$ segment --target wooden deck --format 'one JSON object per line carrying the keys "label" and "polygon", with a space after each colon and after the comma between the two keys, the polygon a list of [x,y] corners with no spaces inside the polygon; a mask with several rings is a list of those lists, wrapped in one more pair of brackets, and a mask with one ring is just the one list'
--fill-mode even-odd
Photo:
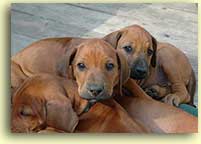
{"label": "wooden deck", "polygon": [[[11,55],[13,55],[20,50],[31,43],[42,38],[53,37],[71,36],[82,37],[101,37],[106,34],[132,24],[138,24],[146,28],[157,40],[171,43],[182,50],[189,58],[197,77],[198,73],[198,54],[197,41],[198,29],[197,31],[198,23],[197,8],[196,4],[173,4],[170,3],[166,4],[12,4],[11,9]],[[196,91],[195,103],[197,104],[198,95]]]}

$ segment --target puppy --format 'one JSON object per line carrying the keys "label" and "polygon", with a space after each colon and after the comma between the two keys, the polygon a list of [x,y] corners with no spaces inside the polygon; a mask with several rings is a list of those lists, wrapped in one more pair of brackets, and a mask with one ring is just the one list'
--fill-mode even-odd
{"label": "puppy", "polygon": [[116,86],[120,86],[128,79],[129,75],[129,70],[126,59],[122,54],[115,51],[111,45],[103,40],[99,39],[85,39],[60,38],[56,39],[50,39],[42,40],[31,45],[21,51],[16,55],[12,57],[11,70],[11,84],[12,88],[18,87],[22,81],[28,77],[32,77],[34,74],[47,73],[60,76],[74,79],[78,85],[78,92],[81,97],[88,100],[92,103],[103,100],[111,98],[113,89]]}
{"label": "puppy", "polygon": [[57,75],[58,72],[57,67],[59,64],[62,58],[65,56],[69,57],[68,53],[71,51],[85,39],[74,38],[68,37],[64,37],[66,38],[53,38],[43,39],[35,42],[23,49],[13,56],[11,58],[11,88],[14,92],[26,78],[31,77],[34,75],[42,73],[48,73],[52,74]]}
{"label": "puppy", "polygon": [[106,41],[113,45],[114,48],[125,56],[126,56],[129,66],[131,70],[130,77],[136,80],[141,87],[146,91],[148,95],[155,99],[160,100],[168,104],[177,106],[181,103],[188,103],[193,105],[193,99],[195,91],[195,76],[191,65],[188,59],[185,54],[171,44],[165,43],[157,42],[155,38],[143,28],[137,25],[133,25],[107,35],[104,38]]}
{"label": "puppy", "polygon": [[123,97],[118,95],[114,96],[115,100],[126,110],[131,117],[146,128],[150,130],[153,133],[196,133],[198,130],[198,118],[182,110],[172,106],[155,100],[148,96],[133,79],[129,79],[124,85],[124,90],[126,87],[126,90],[130,92],[129,96],[127,91],[127,94],[123,93]]}
{"label": "puppy", "polygon": [[40,74],[26,79],[22,85],[17,89],[12,98],[12,105],[11,126],[12,132],[27,132],[25,133],[35,132],[51,127],[59,130],[60,131],[69,132],[73,132],[79,120],[79,115],[83,112],[87,105],[87,101],[80,98],[79,93],[78,95],[77,90],[76,83],[72,80],[67,80],[63,78],[54,76],[47,74]]}
{"label": "puppy", "polygon": [[146,128],[139,123],[134,119],[132,119],[129,115],[123,108],[120,104],[119,104],[113,99],[109,99],[101,103],[97,103],[86,113],[80,116],[78,125],[77,126],[75,130],[76,133],[95,133],[122,133],[148,133],[149,129]]}
{"label": "puppy", "polygon": [[35,132],[41,133],[64,132],[117,132],[131,132],[146,133],[147,131],[145,128],[132,119],[122,107],[116,102],[112,99],[103,101],[105,103],[97,103],[91,108],[89,112],[85,113],[88,108],[87,100],[81,99],[77,91],[77,86],[75,80],[67,80],[63,78],[47,74],[40,74],[27,79],[15,93],[13,97],[12,116],[11,126],[12,128],[12,132],[30,133]]}

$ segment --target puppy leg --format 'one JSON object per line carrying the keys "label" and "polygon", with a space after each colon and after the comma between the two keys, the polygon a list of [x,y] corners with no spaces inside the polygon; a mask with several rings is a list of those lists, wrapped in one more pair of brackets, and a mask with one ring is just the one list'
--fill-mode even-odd
{"label": "puppy leg", "polygon": [[[171,83],[171,93],[167,95],[166,95],[162,101],[168,104],[174,105],[178,106],[181,103],[186,103],[190,101],[190,96],[187,90],[185,82],[187,81],[187,73],[186,76],[186,80],[185,80],[183,75],[183,78],[180,69],[179,67],[178,69],[178,65],[176,65],[174,61],[170,60],[168,62],[165,58],[165,56],[163,56],[162,58],[161,56],[161,61],[162,65],[161,66],[170,83]],[[187,69],[186,71],[188,71]]]}
{"label": "puppy leg", "polygon": [[129,96],[131,96],[132,97],[134,93],[137,97],[147,98],[148,99],[153,99],[149,97],[143,90],[139,90],[139,88],[137,87],[139,87],[135,80],[134,80],[130,78],[129,78],[125,84],[122,86],[128,91],[129,91],[128,97]]}
{"label": "puppy leg", "polygon": [[76,128],[75,132],[87,132],[87,133],[91,132],[100,133],[98,132],[115,133],[146,133],[150,130],[148,130],[134,119],[132,119],[128,113],[115,101],[112,99],[108,100],[106,100],[102,103],[97,103],[88,111],[90,112],[84,113],[84,114],[80,116],[80,120],[78,125]]}
{"label": "puppy leg", "polygon": [[159,100],[160,100],[169,93],[170,93],[170,88],[168,87],[164,87],[157,85],[154,85],[144,88],[144,91],[150,96],[154,99]]}
{"label": "puppy leg", "polygon": [[170,78],[171,84],[171,93],[167,94],[162,100],[163,102],[168,104],[177,106],[181,103],[188,103],[190,100],[190,96],[188,92],[184,83],[185,82],[179,82],[179,79],[177,83],[177,80],[174,80]]}

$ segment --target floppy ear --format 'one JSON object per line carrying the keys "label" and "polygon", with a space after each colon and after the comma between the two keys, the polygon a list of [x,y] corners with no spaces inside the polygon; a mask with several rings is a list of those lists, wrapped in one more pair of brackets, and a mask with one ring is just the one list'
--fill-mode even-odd
{"label": "floppy ear", "polygon": [[106,42],[110,43],[116,50],[118,43],[118,42],[122,35],[122,32],[120,31],[117,31],[113,32],[107,35],[103,38]]}
{"label": "floppy ear", "polygon": [[78,117],[75,111],[73,110],[72,105],[69,99],[65,99],[61,100],[62,99],[58,100],[52,100],[47,102],[46,105],[46,122],[48,126],[53,127],[57,129],[62,130],[66,132],[73,132],[78,123],[79,118]]}
{"label": "floppy ear", "polygon": [[[67,51],[66,55],[61,58],[61,59],[57,64],[56,68],[57,74],[63,77],[67,77],[68,76],[70,77],[72,74],[72,68],[68,67],[71,65],[77,51],[77,48],[73,48],[71,49],[68,51]],[[70,70],[71,68],[71,72]]]}
{"label": "floppy ear", "polygon": [[120,93],[121,95],[122,90],[122,86],[128,79],[130,75],[130,69],[128,65],[128,63],[125,57],[121,52],[117,51],[117,58],[119,66],[120,73],[119,76],[120,74],[119,79]]}
{"label": "floppy ear", "polygon": [[157,52],[157,43],[156,39],[152,36],[152,40],[153,54],[151,60],[151,64],[154,68],[156,66]]}

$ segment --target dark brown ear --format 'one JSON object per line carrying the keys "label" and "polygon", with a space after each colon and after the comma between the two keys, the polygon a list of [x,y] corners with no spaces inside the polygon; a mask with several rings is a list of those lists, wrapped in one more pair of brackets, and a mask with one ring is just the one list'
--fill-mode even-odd
{"label": "dark brown ear", "polygon": [[71,69],[73,68],[70,68],[70,64],[71,65],[77,51],[77,48],[73,48],[71,49],[68,51],[67,51],[66,55],[62,57],[60,61],[58,63],[56,67],[57,74],[63,77],[68,77],[66,76],[71,77],[73,77],[68,75],[72,75],[72,71]]}
{"label": "dark brown ear", "polygon": [[117,31],[113,32],[107,35],[103,38],[106,42],[110,43],[116,50],[118,43],[118,42],[122,35],[122,32],[120,31]]}
{"label": "dark brown ear", "polygon": [[121,52],[117,51],[117,56],[119,67],[120,72],[119,76],[120,74],[119,79],[120,92],[121,94],[122,89],[122,85],[127,81],[130,75],[130,69],[128,65],[128,63],[125,57]]}
{"label": "dark brown ear", "polygon": [[152,36],[152,40],[153,54],[151,60],[151,65],[154,67],[156,67],[157,51],[157,43],[156,39]]}

